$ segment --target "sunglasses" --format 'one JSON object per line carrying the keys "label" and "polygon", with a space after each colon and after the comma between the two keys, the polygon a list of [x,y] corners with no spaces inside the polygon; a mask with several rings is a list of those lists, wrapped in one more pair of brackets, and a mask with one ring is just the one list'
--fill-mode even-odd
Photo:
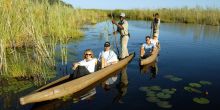
{"label": "sunglasses", "polygon": [[87,55],[93,55],[91,54],[84,54]]}

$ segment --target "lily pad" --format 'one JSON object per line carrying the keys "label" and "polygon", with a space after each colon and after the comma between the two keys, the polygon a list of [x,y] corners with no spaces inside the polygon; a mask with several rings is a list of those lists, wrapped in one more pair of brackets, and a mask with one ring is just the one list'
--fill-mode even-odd
{"label": "lily pad", "polygon": [[208,81],[202,81],[204,80],[198,82],[201,84],[204,85],[212,85],[212,83]]}
{"label": "lily pad", "polygon": [[166,93],[161,92],[160,91],[157,95],[158,98],[167,99],[171,98],[171,95]]}
{"label": "lily pad", "polygon": [[161,101],[157,102],[157,105],[162,108],[172,108],[172,104],[171,106],[168,101]]}
{"label": "lily pad", "polygon": [[145,99],[149,102],[156,103],[154,102],[159,102],[161,100],[156,97],[148,97]]}
{"label": "lily pad", "polygon": [[150,88],[146,86],[147,87],[140,87],[139,90],[142,91],[146,92],[150,91]]}
{"label": "lily pad", "polygon": [[176,90],[177,89],[173,88],[170,90],[176,92]]}
{"label": "lily pad", "polygon": [[156,93],[153,91],[148,91],[146,95],[147,96],[152,97],[156,96]]}
{"label": "lily pad", "polygon": [[197,98],[193,98],[193,101],[200,104],[209,104],[211,102],[207,99],[205,98],[201,98],[195,97]]}
{"label": "lily pad", "polygon": [[203,92],[199,90],[188,86],[185,86],[184,89],[189,92],[192,92],[201,93]]}
{"label": "lily pad", "polygon": [[148,89],[155,91],[157,91],[161,90],[160,86],[152,86]]}
{"label": "lily pad", "polygon": [[162,92],[168,94],[174,94],[176,92],[169,89],[162,89]]}
{"label": "lily pad", "polygon": [[170,75],[165,75],[164,77],[169,79],[174,77],[176,76]]}
{"label": "lily pad", "polygon": [[199,88],[202,87],[199,83],[189,83],[190,86],[193,87]]}
{"label": "lily pad", "polygon": [[174,77],[169,79],[172,81],[177,82],[182,80],[182,78]]}

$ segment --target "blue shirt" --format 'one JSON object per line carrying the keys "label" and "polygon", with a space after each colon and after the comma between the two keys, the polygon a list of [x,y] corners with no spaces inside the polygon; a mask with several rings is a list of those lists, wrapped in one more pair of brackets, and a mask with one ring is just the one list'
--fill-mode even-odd
{"label": "blue shirt", "polygon": [[155,47],[153,43],[149,44],[149,45],[145,43],[143,44],[142,45],[143,48],[144,46],[145,52],[146,55],[151,53],[154,48]]}

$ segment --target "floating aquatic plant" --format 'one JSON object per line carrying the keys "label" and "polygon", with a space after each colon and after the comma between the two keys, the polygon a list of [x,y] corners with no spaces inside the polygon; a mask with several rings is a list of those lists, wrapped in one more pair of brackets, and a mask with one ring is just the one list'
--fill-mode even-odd
{"label": "floating aquatic plant", "polygon": [[193,87],[199,88],[202,87],[199,83],[189,83],[190,86]]}
{"label": "floating aquatic plant", "polygon": [[174,77],[176,76],[170,75],[165,75],[164,77],[169,79]]}
{"label": "floating aquatic plant", "polygon": [[168,75],[164,76],[164,77],[171,80],[172,81],[177,82],[182,80],[183,79],[172,75]]}
{"label": "floating aquatic plant", "polygon": [[139,90],[142,91],[146,92],[150,91],[150,88],[146,86],[147,87],[140,87]]}
{"label": "floating aquatic plant", "polygon": [[174,77],[169,79],[172,81],[177,82],[182,80],[182,78]]}
{"label": "floating aquatic plant", "polygon": [[158,91],[162,89],[161,88],[160,86],[150,86],[149,89],[154,91]]}
{"label": "floating aquatic plant", "polygon": [[202,80],[203,81],[199,81],[200,84],[205,85],[211,85],[212,83],[211,82]]}
{"label": "floating aquatic plant", "polygon": [[156,103],[154,102],[159,102],[161,100],[156,97],[149,96],[151,97],[147,97],[146,100],[149,102]]}
{"label": "floating aquatic plant", "polygon": [[160,92],[156,95],[158,98],[167,99],[171,98],[171,95],[167,93],[161,92]]}
{"label": "floating aquatic plant", "polygon": [[146,96],[151,97],[155,97],[156,95],[157,94],[153,91],[148,91],[146,95]]}
{"label": "floating aquatic plant", "polygon": [[171,106],[168,101],[161,101],[157,102],[157,105],[162,108],[172,108],[172,104]]}
{"label": "floating aquatic plant", "polygon": [[193,101],[200,104],[209,104],[211,102],[207,99],[205,98],[201,98],[195,97],[197,98],[193,98]]}
{"label": "floating aquatic plant", "polygon": [[162,89],[162,92],[168,94],[174,94],[176,90],[172,89],[174,90],[170,89]]}
{"label": "floating aquatic plant", "polygon": [[185,86],[184,89],[189,92],[192,92],[201,93],[203,92],[199,90],[188,86]]}

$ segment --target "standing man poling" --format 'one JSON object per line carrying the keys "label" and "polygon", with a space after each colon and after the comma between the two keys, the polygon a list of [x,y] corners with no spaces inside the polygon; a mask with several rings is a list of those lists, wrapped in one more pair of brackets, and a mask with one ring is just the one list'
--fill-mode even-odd
{"label": "standing man poling", "polygon": [[151,25],[151,30],[153,30],[153,36],[155,36],[159,37],[159,33],[160,21],[159,15],[157,12],[154,16],[154,18]]}
{"label": "standing man poling", "polygon": [[[111,20],[113,21],[111,22],[117,26],[117,32],[121,33],[120,34],[120,38],[121,50],[120,58],[126,58],[124,57],[129,56],[128,50],[127,46],[129,38],[128,27],[128,23],[125,19],[125,13],[121,13],[120,16],[120,20],[117,24],[115,20]],[[114,33],[115,35],[115,32]]]}

